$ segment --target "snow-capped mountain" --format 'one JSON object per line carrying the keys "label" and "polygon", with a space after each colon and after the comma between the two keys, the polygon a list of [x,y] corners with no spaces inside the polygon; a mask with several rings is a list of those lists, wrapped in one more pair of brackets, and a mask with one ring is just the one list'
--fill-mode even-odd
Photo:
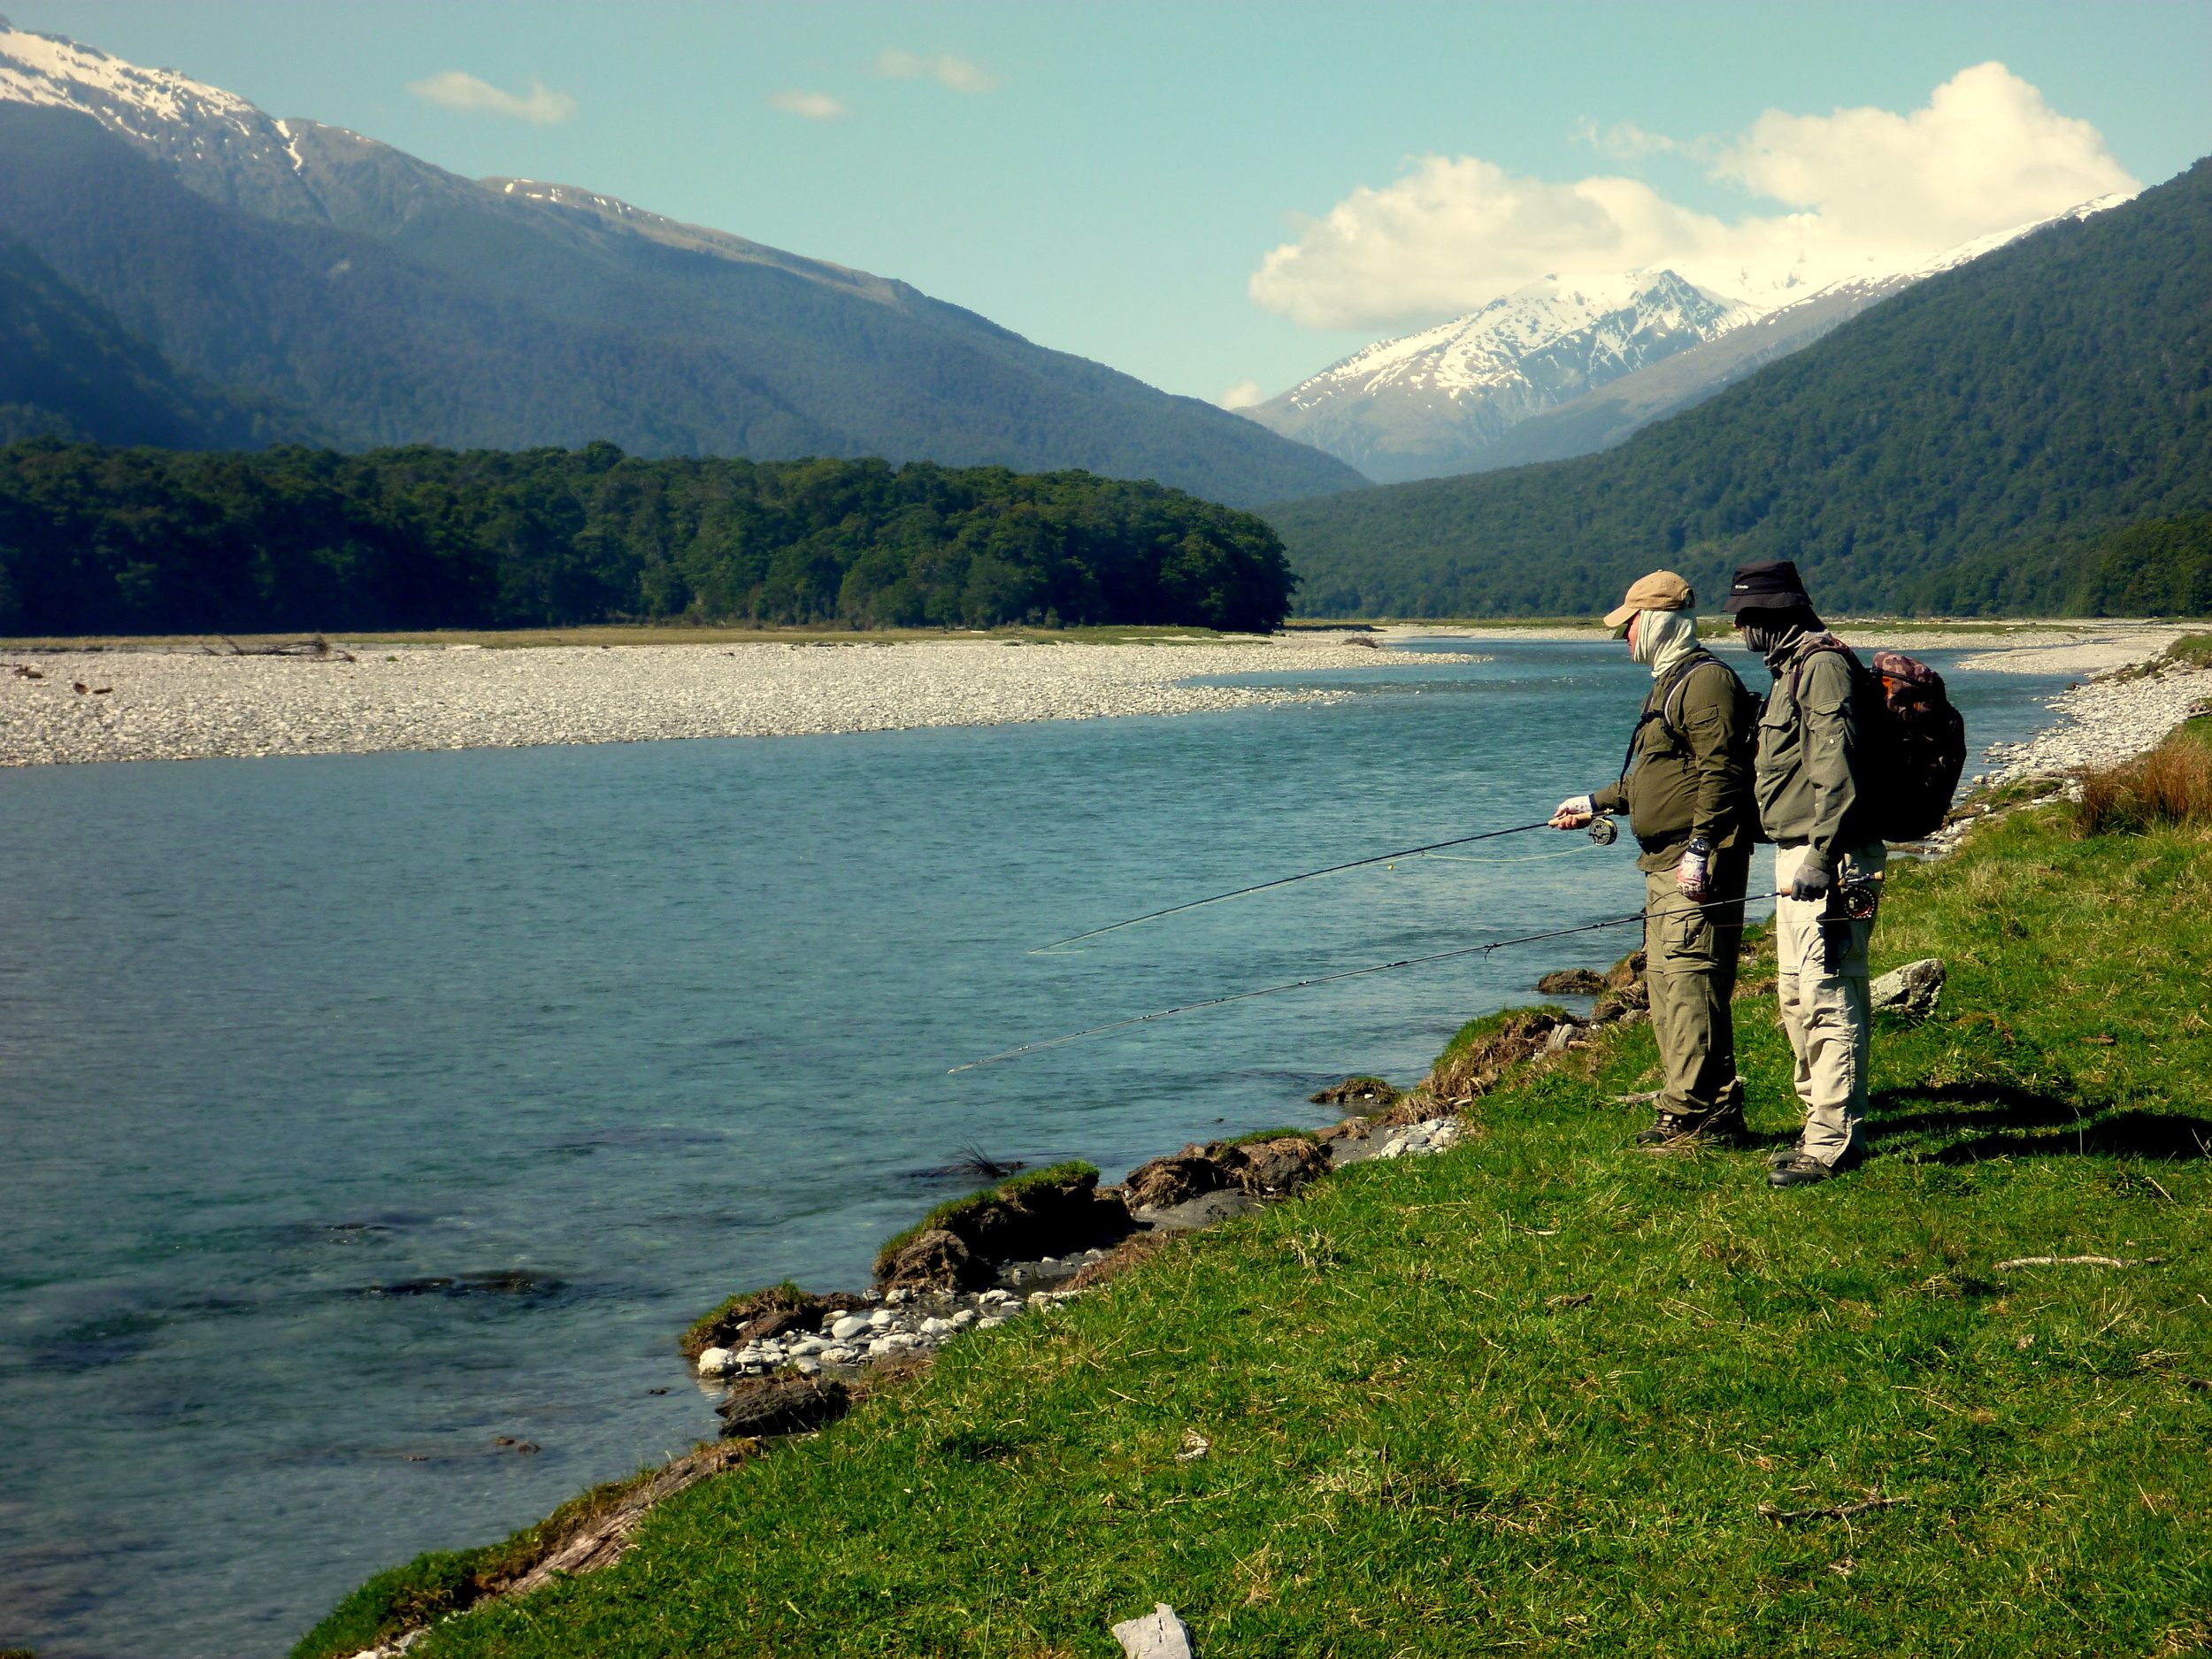
{"label": "snow-capped mountain", "polygon": [[584,188],[520,179],[467,180],[369,137],[311,120],[274,118],[229,91],[0,21],[0,247],[16,238],[61,291],[57,315],[86,316],[257,409],[278,408],[346,447],[402,442],[503,449],[608,440],[641,455],[869,456],[1153,479],[1237,505],[1329,492],[1364,481],[1336,459],[1216,409],[1032,342],[908,285],[682,222]]}
{"label": "snow-capped mountain", "polygon": [[1760,316],[1759,307],[1694,286],[1670,270],[1605,276],[1551,277],[1532,283],[1450,323],[1365,348],[1270,402],[1241,411],[1271,429],[1323,449],[1383,483],[1467,470],[1466,462],[1523,420],[1686,349],[1720,337]]}
{"label": "snow-capped mountain", "polygon": [[2129,198],[2114,195],[1918,259],[1866,254],[1820,273],[1801,259],[1768,267],[1700,263],[1614,276],[1547,277],[1447,324],[1363,349],[1271,401],[1240,411],[1281,434],[1322,448],[1382,482],[1477,472],[1591,452],[1621,442],[1641,426],[1713,393],[1765,364],[1810,344],[1856,313],[1914,283],[1972,260],[2048,223],[2085,217]]}
{"label": "snow-capped mountain", "polygon": [[497,195],[505,204],[552,209],[569,222],[731,259],[768,264],[870,291],[895,286],[826,262],[806,259],[723,232],[691,226],[576,187],[503,177],[471,181],[349,130],[300,119],[275,119],[239,96],[167,69],[146,69],[65,38],[17,30],[0,17],[0,101],[70,110],[88,115],[142,154],[164,165],[194,193],[270,219],[389,235],[427,214],[457,204],[480,205],[484,194]]}
{"label": "snow-capped mountain", "polygon": [[[0,99],[86,113],[140,152],[169,165],[195,192],[261,216],[298,222],[327,222],[327,215],[304,178],[306,165],[295,134],[251,104],[228,92],[197,82],[173,70],[142,68],[65,38],[18,30],[0,17]],[[315,123],[292,123],[304,130]]]}

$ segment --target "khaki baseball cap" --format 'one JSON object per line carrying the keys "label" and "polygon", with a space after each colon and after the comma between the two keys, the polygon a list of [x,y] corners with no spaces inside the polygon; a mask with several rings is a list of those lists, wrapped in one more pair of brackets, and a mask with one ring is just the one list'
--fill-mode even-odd
{"label": "khaki baseball cap", "polygon": [[1694,607],[1695,593],[1682,577],[1668,570],[1655,571],[1637,580],[1629,588],[1623,604],[1607,614],[1603,620],[1608,628],[1621,631],[1638,611],[1684,611]]}

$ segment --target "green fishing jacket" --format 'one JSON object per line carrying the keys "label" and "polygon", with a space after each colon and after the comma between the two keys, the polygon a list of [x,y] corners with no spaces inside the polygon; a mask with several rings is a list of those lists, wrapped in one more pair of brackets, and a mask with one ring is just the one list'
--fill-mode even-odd
{"label": "green fishing jacket", "polygon": [[1644,851],[1638,864],[1649,872],[1671,869],[1693,836],[1703,836],[1717,852],[1757,840],[1752,782],[1758,706],[1732,670],[1702,649],[1648,690],[1632,734],[1622,779],[1591,796],[1598,811],[1629,814],[1630,826]]}
{"label": "green fishing jacket", "polygon": [[1794,641],[1788,652],[1768,658],[1775,684],[1759,715],[1755,788],[1763,837],[1783,846],[1809,843],[1824,869],[1832,873],[1841,856],[1870,839],[1858,773],[1864,761],[1857,686],[1850,660],[1835,649],[1816,649],[1814,635]]}

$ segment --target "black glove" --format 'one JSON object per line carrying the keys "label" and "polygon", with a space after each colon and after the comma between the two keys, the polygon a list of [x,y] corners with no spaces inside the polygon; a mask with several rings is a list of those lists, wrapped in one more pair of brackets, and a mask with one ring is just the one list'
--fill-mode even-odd
{"label": "black glove", "polygon": [[1801,902],[1824,902],[1827,898],[1832,884],[1832,873],[1822,864],[1809,859],[1794,876],[1789,895],[1793,901]]}

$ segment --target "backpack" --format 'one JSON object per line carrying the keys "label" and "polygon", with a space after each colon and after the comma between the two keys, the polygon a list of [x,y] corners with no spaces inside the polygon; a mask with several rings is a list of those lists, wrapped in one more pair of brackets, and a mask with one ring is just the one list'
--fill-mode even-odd
{"label": "backpack", "polygon": [[1924,664],[1896,650],[1877,650],[1869,669],[1841,642],[1816,645],[1791,672],[1791,695],[1795,703],[1797,673],[1816,651],[1835,651],[1846,658],[1859,692],[1860,728],[1869,751],[1868,773],[1875,787],[1866,791],[1873,829],[1887,842],[1919,841],[1941,826],[1952,803],[1967,756],[1963,718],[1949,702],[1942,677]]}

